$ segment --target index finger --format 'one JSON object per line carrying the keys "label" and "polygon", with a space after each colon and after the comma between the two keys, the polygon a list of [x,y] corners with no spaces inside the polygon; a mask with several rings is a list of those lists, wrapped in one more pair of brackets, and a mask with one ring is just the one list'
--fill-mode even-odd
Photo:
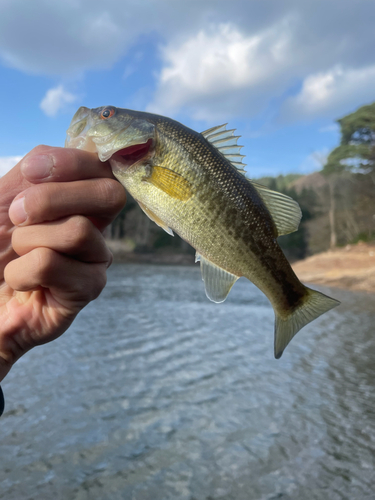
{"label": "index finger", "polygon": [[114,178],[109,162],[100,162],[97,154],[77,149],[61,148],[42,145],[36,147],[23,158],[19,164],[22,175],[30,182],[34,184],[45,182],[65,182],[89,179],[94,178]]}

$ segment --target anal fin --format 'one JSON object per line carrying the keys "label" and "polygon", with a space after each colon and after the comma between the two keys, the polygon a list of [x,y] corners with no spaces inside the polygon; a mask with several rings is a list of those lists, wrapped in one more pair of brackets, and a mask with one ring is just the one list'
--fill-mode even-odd
{"label": "anal fin", "polygon": [[213,263],[197,253],[195,261],[200,261],[201,274],[205,285],[206,296],[212,301],[218,303],[225,301],[226,298],[235,282],[237,281],[239,277],[228,272]]}

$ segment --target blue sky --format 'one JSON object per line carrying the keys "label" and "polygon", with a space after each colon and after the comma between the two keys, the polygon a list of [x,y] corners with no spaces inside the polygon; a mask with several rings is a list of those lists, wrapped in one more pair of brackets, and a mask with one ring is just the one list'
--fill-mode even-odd
{"label": "blue sky", "polygon": [[199,131],[226,122],[240,134],[249,177],[295,173],[309,173],[318,169],[328,152],[337,145],[340,137],[335,120],[364,104],[375,101],[375,2],[367,0],[262,0],[192,0],[188,1],[166,0],[65,0],[0,0],[0,79],[2,119],[0,123],[0,176],[13,166],[16,160],[40,143],[62,146],[71,117],[79,106],[95,107],[111,104],[115,106],[154,112],[172,117]]}

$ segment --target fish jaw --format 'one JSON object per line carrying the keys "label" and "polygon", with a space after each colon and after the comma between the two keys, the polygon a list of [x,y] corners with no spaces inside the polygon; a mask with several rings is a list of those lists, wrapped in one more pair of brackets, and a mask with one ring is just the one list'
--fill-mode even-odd
{"label": "fish jaw", "polygon": [[91,111],[89,108],[82,106],[77,111],[73,117],[67,132],[65,143],[65,147],[70,148],[74,148],[92,152],[97,152],[96,146],[87,136],[88,130],[92,127],[93,123],[91,115]]}
{"label": "fish jaw", "polygon": [[151,137],[145,143],[137,143],[117,151],[111,156],[109,160],[113,173],[116,177],[121,182],[125,175],[131,175],[132,172],[141,165],[143,166],[151,161],[155,153],[154,141]]}
{"label": "fish jaw", "polygon": [[141,156],[150,156],[150,151],[153,151],[154,140],[155,136],[155,126],[151,123],[143,119],[138,118],[111,107],[115,112],[114,116],[107,120],[101,119],[101,113],[106,107],[91,109],[82,106],[75,114],[67,131],[67,136],[64,147],[75,148],[97,153],[100,160],[104,162],[115,156],[115,159],[112,165],[115,171],[126,169],[136,161],[140,160]]}

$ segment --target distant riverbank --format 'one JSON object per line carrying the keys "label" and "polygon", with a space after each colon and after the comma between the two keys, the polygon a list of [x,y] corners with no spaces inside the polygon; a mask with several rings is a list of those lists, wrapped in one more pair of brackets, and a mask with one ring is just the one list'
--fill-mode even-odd
{"label": "distant riverbank", "polygon": [[340,248],[317,254],[295,263],[292,266],[301,281],[346,289],[370,292],[375,293],[375,245],[371,245],[363,243],[359,243],[355,245],[348,245],[344,248]]}
{"label": "distant riverbank", "polygon": [[[360,243],[355,245],[348,245],[346,247],[319,253],[291,265],[301,281],[352,290],[365,291],[375,293],[375,245]],[[130,251],[126,244],[118,240],[110,240],[106,242],[113,253],[115,262],[142,263],[184,265],[194,264],[194,256],[190,254],[158,253],[137,253]]]}
{"label": "distant riverbank", "polygon": [[140,263],[174,265],[194,265],[194,254],[186,254],[162,252],[149,252],[151,253],[143,252],[134,252],[125,241],[117,240],[107,240],[106,242],[113,255],[115,262],[122,263]]}

